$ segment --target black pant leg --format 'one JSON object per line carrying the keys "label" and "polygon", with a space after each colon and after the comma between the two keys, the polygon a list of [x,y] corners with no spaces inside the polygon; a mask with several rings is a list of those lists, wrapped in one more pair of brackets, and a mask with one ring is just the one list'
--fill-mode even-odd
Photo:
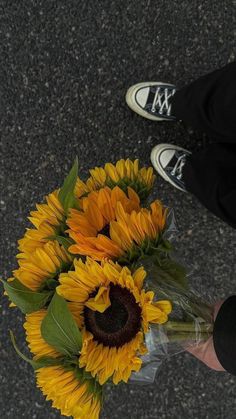
{"label": "black pant leg", "polygon": [[217,143],[219,144],[210,144],[207,148],[191,155],[187,160],[183,170],[183,177],[187,190],[195,195],[203,205],[220,218],[234,228],[236,228],[236,144]]}
{"label": "black pant leg", "polygon": [[190,125],[195,129],[199,131],[204,132],[210,137],[219,142],[236,142],[236,62],[227,65],[221,69],[217,70],[198,79],[192,83],[184,87],[176,92],[172,99],[172,112],[178,119],[182,120]]}

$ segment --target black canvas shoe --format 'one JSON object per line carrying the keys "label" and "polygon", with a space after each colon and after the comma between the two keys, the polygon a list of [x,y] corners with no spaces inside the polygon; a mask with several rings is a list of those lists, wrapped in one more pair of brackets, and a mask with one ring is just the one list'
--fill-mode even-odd
{"label": "black canvas shoe", "polygon": [[159,82],[143,82],[132,86],[129,88],[126,94],[126,101],[128,105],[133,111],[146,118],[155,121],[172,121],[176,119],[174,115],[172,115],[171,110],[171,99],[176,91],[176,87],[172,84],[163,83]]}
{"label": "black canvas shoe", "polygon": [[186,160],[192,153],[184,148],[180,147],[170,144],[159,144],[152,149],[151,156],[151,162],[155,169],[163,179],[170,183],[171,185],[184,192],[187,192],[184,182],[182,178],[182,171],[185,164]]}

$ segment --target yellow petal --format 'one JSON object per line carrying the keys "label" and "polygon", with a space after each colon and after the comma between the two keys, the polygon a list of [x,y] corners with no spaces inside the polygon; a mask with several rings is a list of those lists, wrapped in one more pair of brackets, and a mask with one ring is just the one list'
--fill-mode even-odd
{"label": "yellow petal", "polygon": [[111,288],[102,286],[102,287],[99,288],[98,292],[95,297],[89,299],[84,305],[94,311],[99,311],[97,312],[103,313],[111,304],[109,293],[110,289]]}
{"label": "yellow petal", "polygon": [[103,216],[108,223],[113,219],[115,218],[115,214],[111,199],[111,190],[108,188],[104,188],[99,191],[98,199],[97,202]]}
{"label": "yellow petal", "polygon": [[116,164],[116,168],[117,172],[120,177],[120,178],[124,178],[125,176],[125,163],[124,159],[119,160]]}
{"label": "yellow petal", "polygon": [[139,169],[139,161],[137,158],[134,162],[133,168],[135,177],[138,175]]}
{"label": "yellow petal", "polygon": [[170,301],[166,300],[162,300],[158,301],[154,303],[153,304],[167,314],[170,314],[172,310],[172,305]]}
{"label": "yellow petal", "polygon": [[153,323],[162,324],[166,322],[167,322],[168,318],[166,313],[161,310],[157,307],[156,308],[155,303],[151,304],[148,304],[146,307],[147,321]]}
{"label": "yellow petal", "polygon": [[87,209],[85,215],[86,213],[86,218],[89,224],[90,222],[96,229],[98,231],[102,230],[105,224],[104,219],[98,205],[93,201],[90,201]]}
{"label": "yellow petal", "polygon": [[132,165],[132,163],[128,158],[125,162],[126,173],[127,177],[131,179],[132,180],[133,180]]}
{"label": "yellow petal", "polygon": [[132,244],[132,242],[131,238],[127,229],[126,229],[120,224],[114,221],[113,220],[110,224],[110,236],[113,241],[121,248],[127,251],[131,248]]}
{"label": "yellow petal", "polygon": [[111,179],[113,182],[117,183],[119,180],[119,176],[117,172],[116,167],[114,165],[110,163],[106,163],[105,166],[105,170],[107,174]]}
{"label": "yellow petal", "polygon": [[144,280],[147,274],[143,267],[140,267],[134,272],[133,277],[135,285],[136,285],[141,292],[141,288],[142,290]]}
{"label": "yellow petal", "polygon": [[140,199],[137,193],[130,187],[128,187],[128,195],[129,199],[136,203],[137,204],[137,208],[135,208],[133,209],[139,210],[140,203]]}
{"label": "yellow petal", "polygon": [[93,179],[99,186],[103,186],[105,184],[106,178],[106,173],[104,169],[96,167],[95,169],[91,169],[90,172],[90,173]]}

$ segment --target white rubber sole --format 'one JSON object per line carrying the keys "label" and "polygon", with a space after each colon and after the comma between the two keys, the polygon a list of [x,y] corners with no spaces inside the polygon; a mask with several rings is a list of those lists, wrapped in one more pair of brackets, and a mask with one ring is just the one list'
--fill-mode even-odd
{"label": "white rubber sole", "polygon": [[[173,186],[177,189],[181,190],[183,192],[187,192],[187,191],[178,186],[168,177],[163,169],[160,164],[158,158],[161,152],[166,149],[168,148],[173,149],[173,146],[170,144],[159,144],[153,148],[150,157],[153,166],[156,171],[162,178]],[[178,146],[174,146],[174,148],[181,151],[185,151],[189,155],[189,151],[183,148]]]}
{"label": "white rubber sole", "polygon": [[137,105],[135,98],[136,93],[140,88],[145,87],[160,85],[164,85],[174,87],[174,85],[173,84],[158,82],[142,82],[132,86],[127,90],[125,99],[127,104],[131,110],[132,110],[141,116],[147,119],[154,121],[168,121],[173,122],[173,120],[171,119],[163,118],[152,115],[151,115],[147,112]]}

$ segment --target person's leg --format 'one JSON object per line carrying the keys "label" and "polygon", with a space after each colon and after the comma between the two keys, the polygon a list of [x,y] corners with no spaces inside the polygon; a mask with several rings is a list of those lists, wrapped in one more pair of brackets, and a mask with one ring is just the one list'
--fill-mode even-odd
{"label": "person's leg", "polygon": [[214,142],[206,148],[194,153],[187,157],[185,164],[182,170],[183,175],[182,178],[186,189],[197,197],[202,204],[212,212],[236,229],[236,116],[236,63],[232,63],[219,70],[204,76],[176,92],[172,99],[172,111],[176,117],[191,125],[192,127],[208,134]]}
{"label": "person's leg", "polygon": [[236,63],[231,63],[220,69],[201,77],[192,83],[176,91],[171,100],[172,105],[171,112],[178,119],[182,120],[193,127],[193,128],[205,133],[214,140],[221,142],[236,142]]}
{"label": "person's leg", "polygon": [[159,174],[174,187],[182,191],[191,193],[197,197],[202,204],[217,216],[236,229],[236,144],[219,143],[215,143],[202,150],[194,153],[172,144],[158,144],[152,151],[151,156],[151,160],[154,167]]}
{"label": "person's leg", "polygon": [[126,100],[130,108],[144,117],[157,121],[164,120],[168,121],[182,120],[198,130],[206,133],[215,142],[206,149],[192,155],[186,150],[170,144],[159,144],[152,150],[151,159],[153,166],[162,177],[178,189],[193,193],[209,210],[232,226],[236,229],[236,183],[235,179],[236,165],[236,63],[232,63],[212,73],[208,74],[179,90],[173,85],[157,82],[144,82],[133,86],[127,91]]}
{"label": "person's leg", "polygon": [[182,181],[184,182],[186,190],[196,196],[203,205],[213,213],[234,228],[236,228],[236,144],[230,144],[223,143],[219,144],[211,144],[205,149],[197,152],[188,157],[182,170]]}
{"label": "person's leg", "polygon": [[142,82],[134,85],[129,88],[126,94],[126,101],[128,105],[133,111],[146,118],[155,121],[171,121],[182,120],[198,130],[204,132],[218,142],[227,141],[234,142],[236,138],[236,120],[235,116],[236,108],[236,63],[231,63],[220,69],[201,77],[195,81],[180,89],[174,85],[159,81],[153,82]]}

